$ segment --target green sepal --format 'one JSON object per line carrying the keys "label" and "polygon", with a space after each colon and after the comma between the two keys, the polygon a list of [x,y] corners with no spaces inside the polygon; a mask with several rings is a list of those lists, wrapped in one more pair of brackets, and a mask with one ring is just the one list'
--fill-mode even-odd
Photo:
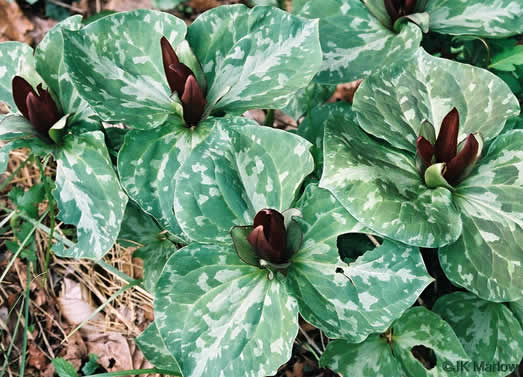
{"label": "green sepal", "polygon": [[66,128],[68,119],[70,115],[71,114],[66,114],[51,127],[48,132],[49,137],[57,144],[61,144],[63,140],[63,138],[67,133],[67,132]]}
{"label": "green sepal", "polygon": [[256,251],[248,241],[247,236],[254,230],[254,226],[251,225],[247,226],[234,226],[230,231],[233,242],[234,247],[236,252],[241,260],[250,265],[258,267],[260,266],[259,262],[259,258],[256,253]]}
{"label": "green sepal", "polygon": [[191,69],[203,93],[205,94],[207,90],[207,81],[205,75],[199,62],[189,44],[185,39],[176,46],[175,51],[180,61]]}
{"label": "green sepal", "polygon": [[425,170],[424,177],[426,185],[430,188],[444,187],[452,191],[453,191],[453,187],[447,182],[443,175],[444,171],[446,168],[446,163],[438,163],[432,165]]}
{"label": "green sepal", "polygon": [[404,16],[399,18],[394,24],[393,28],[396,33],[399,33],[404,25],[409,22],[416,24],[424,33],[428,33],[429,29],[430,15],[425,12],[420,13],[415,13]]}
{"label": "green sepal", "polygon": [[287,237],[287,249],[291,251],[293,256],[297,252],[298,252],[302,245],[303,239],[303,232],[300,225],[296,220],[292,219],[286,227]]}

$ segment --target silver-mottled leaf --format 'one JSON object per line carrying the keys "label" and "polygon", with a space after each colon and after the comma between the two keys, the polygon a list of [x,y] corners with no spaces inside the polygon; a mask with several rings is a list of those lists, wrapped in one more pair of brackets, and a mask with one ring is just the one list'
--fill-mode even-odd
{"label": "silver-mottled leaf", "polygon": [[188,129],[180,118],[171,117],[162,126],[151,130],[132,130],[128,132],[118,157],[118,170],[122,185],[130,197],[139,204],[142,209],[153,216],[168,230],[174,234],[181,235],[181,230],[173,213],[174,191],[174,177],[178,169],[193,149],[207,137],[216,122],[220,122],[241,124],[245,122],[244,118],[233,118],[229,120],[210,118],[200,124],[194,129]]}
{"label": "silver-mottled leaf", "polygon": [[320,189],[315,185],[309,185],[297,205],[301,210],[304,217],[298,219],[304,231],[302,248],[292,257],[287,277],[288,290],[297,298],[301,315],[310,323],[321,329],[331,338],[342,338],[355,342],[363,341],[369,334],[386,330],[389,325],[411,306],[422,291],[432,280],[426,270],[418,250],[387,241],[380,247],[366,253],[354,262],[348,265],[340,260],[337,247],[337,237],[343,233],[368,232],[366,228],[355,220],[327,190]]}
{"label": "silver-mottled leaf", "polygon": [[414,156],[372,139],[361,130],[355,122],[331,122],[326,125],[324,145],[324,170],[319,186],[329,189],[341,203],[354,217],[377,233],[413,246],[436,247],[446,245],[455,241],[460,236],[462,227],[460,215],[452,201],[452,193],[445,188],[428,189],[416,168]]}
{"label": "silver-mottled leaf", "polygon": [[491,38],[496,37],[506,37],[523,33],[523,24],[522,20],[523,10],[523,5],[521,1],[507,0],[468,0],[464,1],[448,0],[431,0],[427,2],[426,10],[430,16],[430,30],[441,34],[464,35],[473,35]]}
{"label": "silver-mottled leaf", "polygon": [[136,338],[136,342],[142,352],[148,361],[156,367],[165,370],[171,371],[172,375],[181,375],[179,364],[172,354],[167,349],[164,342],[159,333],[155,322],[153,322]]}
{"label": "silver-mottled leaf", "polygon": [[360,0],[324,0],[320,1],[309,1],[301,8],[299,15],[304,17],[320,19],[320,37],[324,58],[320,71],[315,81],[328,84],[334,84],[353,81],[365,77],[384,66],[400,60],[406,59],[418,49],[422,38],[422,33],[419,27],[411,23],[406,24],[398,34],[387,28],[376,18],[371,13]]}
{"label": "silver-mottled leaf", "polygon": [[219,6],[206,12],[197,18],[188,29],[187,39],[199,60],[206,75],[208,86],[207,98],[208,106],[228,112],[241,112],[254,108],[263,108],[276,109],[284,107],[292,94],[309,83],[320,67],[322,56],[319,41],[317,21],[305,20],[273,7],[257,7],[250,9],[243,5]]}
{"label": "silver-mottled leaf", "polygon": [[458,186],[454,194],[454,200],[462,215],[463,233],[457,242],[441,249],[439,254],[442,267],[450,280],[486,300],[502,302],[523,298],[523,276],[522,272],[523,258],[523,204],[521,199],[523,195],[523,130],[515,130],[500,135],[491,145],[486,155],[480,159],[469,177]]}
{"label": "silver-mottled leaf", "polygon": [[[494,303],[482,300],[467,292],[456,292],[439,298],[434,305],[432,310],[441,316],[445,321],[451,325],[466,351],[472,360],[478,363],[493,364],[497,363],[517,365],[520,361],[523,348],[523,331],[517,319],[503,303]],[[486,371],[476,370],[473,376],[498,377],[500,371]]]}
{"label": "silver-mottled leaf", "polygon": [[460,119],[459,140],[463,140],[468,134],[479,132],[484,141],[490,141],[501,132],[507,119],[519,115],[519,103],[506,84],[496,76],[486,70],[445,59],[433,57],[420,48],[410,61],[388,67],[366,79],[355,93],[353,107],[356,112],[360,126],[367,132],[386,141],[395,147],[416,153],[416,141],[422,121],[427,120],[435,126],[437,136],[443,118],[454,106],[458,110]]}
{"label": "silver-mottled leaf", "polygon": [[53,192],[59,211],[58,217],[66,224],[75,225],[77,230],[77,243],[73,246],[66,249],[62,243],[54,245],[53,249],[56,254],[62,257],[100,259],[113,245],[119,232],[127,201],[127,197],[121,188],[105,145],[104,134],[98,131],[84,133],[80,136],[69,136],[65,138],[63,146],[58,150],[56,158],[57,162],[56,188]]}
{"label": "silver-mottled leaf", "polygon": [[268,280],[266,271],[244,263],[240,260],[231,244],[219,245],[204,245],[193,243],[174,254],[166,265],[155,290],[155,321],[167,348],[180,363],[185,377],[221,376],[234,377],[260,377],[275,374],[279,366],[290,358],[293,342],[298,330],[298,308],[295,300],[287,294],[285,286],[280,280],[285,278],[279,274],[272,280]]}
{"label": "silver-mottled leaf", "polygon": [[219,123],[215,125],[212,132],[203,143],[194,149],[176,175],[174,211],[179,224],[186,235],[192,240],[212,243],[230,241],[229,229],[236,225],[250,225],[258,211],[264,208],[271,208],[281,211],[289,208],[302,181],[313,170],[313,159],[309,152],[311,144],[300,137],[287,132],[259,126],[253,120],[250,125],[246,122],[240,126],[231,126]]}
{"label": "silver-mottled leaf", "polygon": [[70,75],[78,92],[100,116],[104,121],[122,122],[139,129],[148,129],[162,124],[169,114],[177,112],[177,105],[172,98],[164,72],[160,44],[160,40],[163,35],[175,46],[183,39],[186,31],[185,22],[169,14],[150,10],[136,10],[106,16],[77,31],[64,30],[64,60],[67,71]]}
{"label": "silver-mottled leaf", "polygon": [[12,90],[12,78],[16,75],[20,74],[23,69],[23,65],[35,66],[34,65],[33,49],[26,44],[13,41],[0,43],[0,102],[3,102],[10,106],[10,111],[14,113],[18,111],[11,92]]}

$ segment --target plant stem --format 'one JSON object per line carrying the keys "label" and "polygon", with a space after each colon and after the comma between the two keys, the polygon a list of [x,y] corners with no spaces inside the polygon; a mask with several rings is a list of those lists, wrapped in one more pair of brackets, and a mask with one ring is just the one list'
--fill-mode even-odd
{"label": "plant stem", "polygon": [[45,161],[45,167],[38,158],[36,158],[37,164],[39,168],[40,174],[40,178],[44,185],[49,206],[50,222],[50,227],[49,238],[46,251],[44,268],[43,275],[44,283],[44,287],[47,281],[47,276],[49,263],[54,236],[55,220],[55,202],[51,192],[51,189],[45,175],[45,168],[47,164],[48,160]]}
{"label": "plant stem", "polygon": [[27,283],[25,299],[24,327],[24,331],[22,351],[20,363],[20,369],[19,376],[24,376],[26,358],[27,344],[27,340],[29,329],[29,312],[30,294],[31,272],[31,261],[32,260],[28,259],[27,270]]}
{"label": "plant stem", "polygon": [[0,187],[0,191],[2,191],[12,180],[17,174],[27,163],[33,156],[32,154],[31,154],[22,162],[18,168],[13,171],[13,172],[7,179]]}
{"label": "plant stem", "polygon": [[[32,229],[25,238],[22,242],[17,251],[14,253],[0,278],[0,282],[1,284],[3,280],[7,274],[15,260],[21,252],[30,238],[33,234],[37,227],[37,226],[33,224],[33,228]],[[46,210],[43,215],[42,215],[38,221],[39,224],[44,219],[48,212],[48,210]],[[3,206],[0,206],[0,207],[3,211]]]}

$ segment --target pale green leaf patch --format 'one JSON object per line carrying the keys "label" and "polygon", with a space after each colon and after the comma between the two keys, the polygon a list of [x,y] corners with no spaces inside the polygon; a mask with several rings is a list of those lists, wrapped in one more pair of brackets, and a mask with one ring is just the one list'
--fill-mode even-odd
{"label": "pale green leaf patch", "polygon": [[520,19],[523,13],[523,6],[520,1],[506,0],[469,0],[465,1],[445,0],[428,0],[425,10],[430,16],[430,30],[438,33],[456,35],[472,35],[493,38],[507,37],[523,33],[523,24]]}
{"label": "pale green leaf patch", "polygon": [[511,301],[522,298],[523,282],[521,275],[521,267],[523,263],[523,206],[521,200],[523,196],[523,153],[521,149],[523,142],[523,130],[513,130],[499,136],[491,145],[485,156],[480,159],[468,178],[458,185],[454,194],[454,201],[462,214],[463,234],[456,243],[440,249],[439,256],[442,267],[450,280],[484,299],[492,301]]}
{"label": "pale green leaf patch", "polygon": [[[451,325],[470,358],[477,363],[492,364],[498,363],[517,366],[521,359],[521,350],[523,350],[523,331],[520,324],[515,316],[504,304],[485,301],[467,292],[457,292],[438,298],[432,310],[441,316],[445,321]],[[483,376],[496,377],[500,375],[499,371],[488,371],[475,370],[477,376]]]}
{"label": "pale green leaf patch", "polygon": [[323,1],[308,1],[299,11],[300,16],[311,18],[319,18],[320,38],[324,59],[319,73],[315,81],[327,84],[334,84],[348,82],[366,77],[373,72],[396,61],[409,58],[418,48],[422,38],[422,32],[419,27],[411,23],[406,24],[398,34],[394,32],[379,21],[360,0],[325,0]]}
{"label": "pale green leaf patch", "polygon": [[187,38],[206,75],[208,87],[207,98],[208,114],[211,110],[222,110],[226,112],[239,112],[254,108],[263,108],[276,109],[283,108],[296,91],[307,86],[319,69],[322,59],[321,48],[319,44],[318,23],[295,16],[274,7],[257,7],[250,9],[243,5],[219,6],[208,11],[197,18],[188,29]]}
{"label": "pale green leaf patch", "polygon": [[58,218],[67,224],[75,225],[77,230],[77,243],[73,246],[67,248],[61,243],[54,245],[53,249],[56,254],[62,257],[100,259],[113,245],[118,235],[127,201],[127,197],[121,188],[106,148],[103,132],[95,131],[76,136],[69,136],[65,138],[62,146],[56,153],[57,167],[56,188],[53,192],[59,211]]}
{"label": "pale green leaf patch", "polygon": [[155,322],[154,321],[136,338],[136,342],[142,352],[148,361],[158,368],[171,371],[172,375],[180,375],[181,373],[178,362],[166,347],[164,342],[160,335]]}
{"label": "pale green leaf patch", "polygon": [[407,62],[386,67],[378,73],[365,80],[355,94],[353,108],[356,112],[360,127],[374,136],[383,139],[396,148],[400,148],[416,154],[416,141],[423,121],[429,121],[435,128],[437,136],[443,119],[454,106],[458,110],[460,119],[459,142],[471,133],[479,133],[485,142],[492,140],[501,132],[507,120],[519,114],[519,103],[506,84],[500,79],[488,71],[473,66],[431,56],[420,48],[411,60]]}
{"label": "pale green leaf patch", "polygon": [[26,44],[18,42],[11,41],[0,43],[0,102],[6,103],[10,108],[10,112],[15,113],[18,111],[12,95],[12,81],[13,77],[20,74],[24,70],[24,66],[34,67],[33,49]]}
{"label": "pale green leaf patch", "polygon": [[271,208],[282,212],[290,207],[303,180],[313,169],[313,159],[309,151],[311,145],[305,139],[287,132],[259,126],[253,122],[249,125],[247,121],[239,126],[217,123],[206,140],[195,148],[178,171],[176,175],[174,210],[177,221],[185,234],[192,240],[207,243],[230,242],[229,230],[235,225],[251,225],[257,212],[265,208]]}
{"label": "pale green leaf patch", "polygon": [[75,87],[81,95],[99,115],[105,121],[122,122],[139,129],[149,129],[164,123],[170,113],[177,113],[178,107],[172,98],[164,72],[160,44],[160,40],[163,35],[175,46],[184,39],[186,27],[183,21],[166,13],[148,10],[136,10],[106,16],[77,31],[64,30],[64,60],[67,71],[73,80]]}
{"label": "pale green leaf patch", "polygon": [[155,322],[169,352],[178,360],[183,360],[181,369],[185,377],[221,376],[254,376],[259,377],[275,374],[279,366],[290,359],[293,341],[298,331],[298,310],[296,301],[287,294],[285,286],[280,280],[285,278],[279,274],[272,280],[267,280],[267,271],[246,264],[238,257],[232,245],[205,245],[194,243],[173,254],[166,265],[155,290]]}
{"label": "pale green leaf patch", "polygon": [[[367,252],[353,263],[347,264],[341,261],[338,254],[337,243],[338,236],[345,233],[370,232],[364,226],[356,221],[327,190],[321,189],[316,185],[309,185],[297,204],[304,216],[297,219],[304,231],[303,244],[299,251],[292,257],[286,280],[289,292],[295,296],[298,301],[301,315],[310,323],[323,330],[329,338],[342,338],[355,342],[363,341],[369,334],[386,330],[394,320],[402,315],[413,303],[426,286],[432,281],[426,270],[418,250],[388,241],[378,248]],[[401,298],[396,297],[396,292],[402,292]]]}
{"label": "pale green leaf patch", "polygon": [[324,144],[324,171],[319,185],[331,191],[344,207],[359,221],[377,233],[413,246],[430,247],[442,246],[456,241],[461,233],[462,225],[460,215],[452,200],[452,193],[445,188],[428,189],[416,168],[414,156],[403,151],[386,146],[371,138],[360,129],[355,122],[331,122],[326,125]]}
{"label": "pale green leaf patch", "polygon": [[[457,376],[448,366],[455,367],[461,361],[470,360],[450,325],[435,314],[423,307],[415,307],[410,309],[400,318],[393,323],[390,331],[381,335],[371,335],[364,342],[355,344],[342,340],[335,340],[329,343],[320,361],[320,365],[327,367],[345,376],[358,377],[374,376],[378,377],[399,376],[412,376],[421,377],[436,376],[440,377]],[[434,351],[437,364],[428,369],[412,354],[413,347],[421,345]]]}
{"label": "pale green leaf patch", "polygon": [[153,216],[170,232],[177,235],[181,235],[181,230],[174,215],[173,209],[175,182],[174,177],[178,169],[187,158],[193,149],[205,139],[217,123],[228,125],[242,125],[250,122],[246,119],[237,117],[233,118],[209,118],[192,129],[186,127],[181,119],[172,116],[162,126],[151,130],[131,130],[126,134],[124,143],[118,155],[118,170],[122,184],[131,199],[137,202],[142,209]]}

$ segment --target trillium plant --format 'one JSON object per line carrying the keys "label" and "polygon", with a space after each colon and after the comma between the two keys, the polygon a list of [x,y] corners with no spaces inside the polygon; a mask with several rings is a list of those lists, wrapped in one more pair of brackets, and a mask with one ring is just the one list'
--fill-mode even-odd
{"label": "trillium plant", "polygon": [[[110,14],[85,25],[77,15],[57,24],[35,48],[16,42],[0,43],[0,99],[10,111],[0,116],[0,167],[5,170],[10,150],[29,147],[39,166],[56,163],[54,190],[49,195],[50,210],[75,231],[70,238],[55,237],[52,248],[59,257],[91,259],[99,264],[117,240],[121,245],[141,245],[134,254],[145,261],[142,285],[154,298],[154,320],[136,340],[148,360],[163,373],[191,377],[275,376],[299,346],[318,359],[320,365],[344,376],[499,376],[499,371],[485,367],[470,374],[459,367],[467,363],[506,365],[507,374],[517,369],[523,353],[523,185],[523,132],[517,124],[521,102],[502,79],[484,69],[427,53],[421,44],[431,33],[505,39],[522,33],[521,3],[509,0],[469,1],[425,0],[317,0],[293,2],[293,14],[272,6],[223,5],[201,14],[191,25],[165,12],[142,10]],[[268,119],[276,108],[294,117],[299,127],[282,129],[254,122],[249,110],[266,110]],[[359,80],[353,101],[322,104],[333,92],[336,83]],[[304,321],[315,327],[319,342],[299,334]]]}

